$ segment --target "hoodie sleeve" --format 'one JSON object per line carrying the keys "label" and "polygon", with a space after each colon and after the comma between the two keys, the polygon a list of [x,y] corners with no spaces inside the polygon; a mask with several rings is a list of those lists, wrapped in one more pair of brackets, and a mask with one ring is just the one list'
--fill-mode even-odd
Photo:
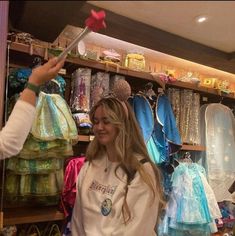
{"label": "hoodie sleeve", "polygon": [[82,183],[84,179],[88,168],[89,162],[85,162],[80,171],[77,178],[76,187],[77,190],[75,202],[72,215],[71,224],[71,235],[74,236],[86,236],[86,234],[83,227],[82,220],[82,205],[81,196],[80,194],[82,190]]}
{"label": "hoodie sleeve", "polygon": [[0,132],[0,159],[4,159],[16,155],[20,152],[27,137],[30,131],[35,115],[36,110],[35,107],[28,103],[21,100],[18,100],[14,107],[12,112],[5,126]]}

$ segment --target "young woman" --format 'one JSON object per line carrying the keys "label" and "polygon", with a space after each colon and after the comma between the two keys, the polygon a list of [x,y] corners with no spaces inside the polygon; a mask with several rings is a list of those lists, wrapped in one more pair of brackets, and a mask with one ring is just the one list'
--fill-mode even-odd
{"label": "young woman", "polygon": [[79,173],[77,185],[77,194],[75,204],[73,211],[71,226],[73,236],[138,236],[149,236],[156,235],[155,231],[155,227],[160,209],[163,203],[159,171],[149,158],[143,138],[134,115],[128,103],[119,101],[118,99],[109,97],[101,99],[92,109],[90,113],[95,138],[89,145],[86,156],[88,161],[84,165]]}
{"label": "young woman", "polygon": [[53,58],[43,65],[38,67],[33,70],[30,76],[26,87],[21,94],[19,99],[15,105],[13,110],[4,128],[0,132],[0,159],[8,158],[17,154],[20,152],[27,137],[30,131],[33,121],[35,114],[36,96],[39,91],[39,87],[46,82],[54,78],[62,67],[65,61],[57,62],[57,58]]}

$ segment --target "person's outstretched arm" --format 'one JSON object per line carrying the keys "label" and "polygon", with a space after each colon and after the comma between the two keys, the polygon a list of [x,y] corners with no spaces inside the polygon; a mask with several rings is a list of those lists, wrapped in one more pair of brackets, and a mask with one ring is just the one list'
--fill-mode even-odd
{"label": "person's outstretched arm", "polygon": [[[10,116],[4,128],[0,132],[0,159],[8,158],[18,154],[22,148],[25,141],[29,133],[35,116],[36,94],[34,91],[26,87],[21,94],[19,99],[16,103]],[[43,65],[38,67],[33,70],[29,78],[28,82],[34,86],[39,86],[50,80],[54,78],[62,67],[64,63],[64,60],[58,63],[57,62],[57,58],[53,58]]]}
{"label": "person's outstretched arm", "polygon": [[[37,67],[34,69],[33,69],[32,73],[29,78],[28,82],[36,86],[38,86],[42,85],[46,82],[56,77],[57,74],[62,67],[64,63],[64,60],[60,61],[62,62],[57,63],[57,58],[53,58],[48,61],[48,62],[41,66]],[[26,87],[22,93],[21,92],[20,100],[22,100],[29,103],[34,106],[35,106],[36,100],[36,93],[31,90],[27,88]]]}

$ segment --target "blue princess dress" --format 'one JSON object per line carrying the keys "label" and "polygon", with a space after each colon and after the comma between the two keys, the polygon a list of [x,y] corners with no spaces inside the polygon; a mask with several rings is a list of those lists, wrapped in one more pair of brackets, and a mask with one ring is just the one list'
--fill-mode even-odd
{"label": "blue princess dress", "polygon": [[221,217],[220,211],[213,192],[208,184],[206,180],[204,168],[195,163],[182,163],[176,167],[172,177],[172,191],[170,195],[170,198],[167,204],[165,215],[160,224],[158,232],[159,236],[184,236],[188,235],[197,236],[206,236],[217,231],[217,229],[214,220]]}
{"label": "blue princess dress", "polygon": [[178,151],[181,147],[181,141],[178,129],[176,125],[175,118],[169,101],[167,97],[163,94],[159,94],[157,100],[155,108],[152,108],[148,100],[144,94],[137,94],[129,101],[132,106],[137,120],[141,130],[149,153],[151,158],[156,165],[165,161],[169,161],[169,155],[170,155]]}
{"label": "blue princess dress", "polygon": [[167,97],[163,94],[159,94],[154,106],[152,107],[150,103],[145,95],[140,93],[135,95],[132,99],[129,99],[129,102],[133,108],[135,115],[143,135],[149,155],[153,162],[157,165],[161,164],[161,168],[164,177],[163,182],[165,194],[168,195],[168,193],[171,189],[170,177],[164,169],[170,161],[170,155],[171,155],[179,150],[181,146],[181,141],[178,129],[176,123],[174,115],[169,101]]}
{"label": "blue princess dress", "polygon": [[[155,126],[153,138],[158,147],[162,150],[162,157],[161,162],[165,161],[169,162],[169,156],[179,151],[182,145],[181,139],[178,128],[177,127],[175,117],[169,100],[166,95],[162,93],[158,95],[155,112],[157,122],[155,122]],[[164,158],[163,160],[164,156],[165,154],[165,160]]]}
{"label": "blue princess dress", "polygon": [[160,163],[161,157],[160,158],[160,153],[152,136],[154,129],[155,124],[154,123],[154,116],[152,108],[148,100],[145,95],[140,93],[135,95],[132,99],[129,99],[129,102],[133,109],[137,120],[139,125],[145,142],[147,147],[148,152],[152,160],[155,164]]}

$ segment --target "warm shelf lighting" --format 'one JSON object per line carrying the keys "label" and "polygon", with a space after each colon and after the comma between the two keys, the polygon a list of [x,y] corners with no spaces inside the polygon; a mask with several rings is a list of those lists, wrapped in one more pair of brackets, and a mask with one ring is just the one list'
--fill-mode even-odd
{"label": "warm shelf lighting", "polygon": [[[85,45],[87,44],[94,45],[101,48],[113,49],[117,51],[122,50],[129,51],[135,49],[143,52],[144,56],[152,61],[159,62],[163,65],[167,65],[165,66],[171,68],[176,68],[180,70],[184,70],[193,71],[204,76],[211,77],[221,78],[235,84],[235,74],[227,72],[210,67],[197,63],[180,58],[163,53],[147,48],[137,45],[104,35],[94,32],[89,33],[84,40]],[[69,39],[73,39],[80,31],[81,33],[82,28],[76,27],[71,25],[67,25],[55,41],[54,44],[56,44],[57,40],[66,37],[70,36]],[[70,34],[66,34],[67,31]]]}
{"label": "warm shelf lighting", "polygon": [[197,16],[195,19],[197,23],[201,23],[205,22],[208,18],[207,16],[201,15],[202,16]]}

